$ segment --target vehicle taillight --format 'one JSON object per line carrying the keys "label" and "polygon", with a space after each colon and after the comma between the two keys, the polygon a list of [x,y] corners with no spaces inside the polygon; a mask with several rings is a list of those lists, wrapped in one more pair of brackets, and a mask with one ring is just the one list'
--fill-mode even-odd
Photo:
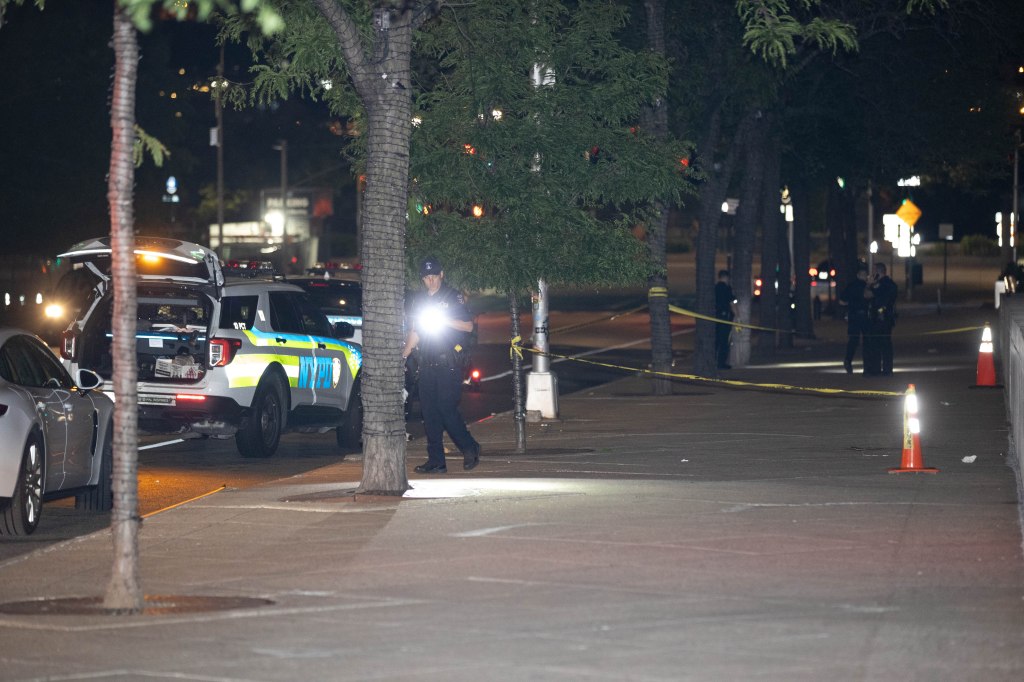
{"label": "vehicle taillight", "polygon": [[241,345],[241,341],[237,339],[221,339],[216,338],[208,340],[208,365],[210,368],[228,365],[233,359],[237,351]]}
{"label": "vehicle taillight", "polygon": [[77,342],[77,333],[72,330],[67,330],[62,333],[60,347],[60,353],[62,358],[72,361],[76,360]]}
{"label": "vehicle taillight", "polygon": [[481,377],[481,372],[477,369],[473,369],[470,374],[471,379],[474,381],[479,381]]}

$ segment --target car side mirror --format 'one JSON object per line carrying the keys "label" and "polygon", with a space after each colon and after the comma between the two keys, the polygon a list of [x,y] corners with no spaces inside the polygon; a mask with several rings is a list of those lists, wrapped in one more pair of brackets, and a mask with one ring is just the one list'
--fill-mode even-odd
{"label": "car side mirror", "polygon": [[355,328],[350,322],[339,321],[333,325],[334,334],[335,338],[341,339],[343,340],[352,338],[355,334]]}
{"label": "car side mirror", "polygon": [[78,388],[84,391],[92,390],[100,387],[103,383],[103,379],[94,371],[86,369],[78,369],[75,373],[75,383]]}

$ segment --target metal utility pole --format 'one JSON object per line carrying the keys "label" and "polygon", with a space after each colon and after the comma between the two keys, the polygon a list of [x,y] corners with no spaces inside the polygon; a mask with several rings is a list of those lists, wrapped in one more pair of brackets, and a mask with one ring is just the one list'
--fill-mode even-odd
{"label": "metal utility pole", "polygon": [[1014,134],[1014,158],[1013,181],[1012,211],[1011,226],[1011,235],[1013,262],[1017,264],[1017,236],[1019,221],[1019,152],[1021,145],[1021,132],[1019,128]]}
{"label": "metal utility pole", "polygon": [[282,238],[283,248],[286,259],[286,271],[290,265],[291,251],[288,235],[288,213],[287,202],[288,186],[287,163],[287,140],[282,139],[272,148],[281,152],[280,157],[280,177],[281,183],[280,194],[282,221]]}
{"label": "metal utility pole", "polygon": [[[521,382],[523,360],[521,351],[511,353],[513,377],[512,387],[513,391],[513,418],[515,438],[515,453],[526,453],[526,431],[524,403],[522,392],[522,380]],[[511,332],[514,339],[519,339],[521,334],[520,327],[518,293],[511,292],[509,298],[512,326]]]}
{"label": "metal utility pole", "polygon": [[873,267],[874,253],[873,249],[874,239],[874,221],[873,190],[871,181],[869,178],[867,188],[867,264],[869,274],[873,272]]}
{"label": "metal utility pole", "polygon": [[[538,411],[543,418],[553,419],[558,417],[558,400],[557,377],[550,369],[548,334],[549,329],[548,314],[548,287],[546,281],[540,278],[533,302],[533,346],[536,351],[532,361],[532,369],[527,376],[527,388],[526,411]],[[554,84],[555,80],[553,72],[540,63],[535,63],[532,70],[532,81],[535,88]],[[535,156],[534,170],[540,172],[540,159],[539,154]]]}
{"label": "metal utility pole", "polygon": [[[223,251],[224,247],[224,140],[222,96],[217,96],[215,100],[216,134],[216,154],[217,174],[216,181],[218,236],[218,250]],[[217,71],[217,86],[222,89],[218,92],[223,92],[224,84],[225,47],[222,43],[220,50],[220,56]]]}

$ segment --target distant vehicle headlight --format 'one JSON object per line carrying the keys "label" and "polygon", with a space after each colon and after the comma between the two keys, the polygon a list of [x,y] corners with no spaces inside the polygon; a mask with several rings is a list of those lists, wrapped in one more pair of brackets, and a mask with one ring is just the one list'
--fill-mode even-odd
{"label": "distant vehicle headlight", "polygon": [[65,309],[63,305],[56,303],[50,303],[45,306],[44,311],[45,317],[52,319],[59,319],[64,317]]}

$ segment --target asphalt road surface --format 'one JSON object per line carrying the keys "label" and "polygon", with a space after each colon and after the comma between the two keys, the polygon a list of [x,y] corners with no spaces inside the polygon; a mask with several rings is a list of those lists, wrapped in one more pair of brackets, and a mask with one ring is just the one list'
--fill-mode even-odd
{"label": "asphalt road surface", "polygon": [[[162,436],[145,436],[140,439],[139,466],[140,513],[144,518],[203,495],[212,494],[224,488],[244,488],[306,472],[337,461],[340,456],[333,434],[291,434],[284,435],[277,455],[267,459],[243,459],[236,451],[233,439],[184,439]],[[605,310],[595,310],[593,303],[586,312],[551,313],[552,353],[569,356],[582,356],[625,368],[620,369],[577,363],[559,358],[552,359],[552,370],[557,374],[559,394],[565,395],[622,377],[632,368],[644,367],[649,363],[648,318],[645,312],[621,313],[636,306],[634,298],[616,297],[605,300]],[[469,424],[513,408],[511,362],[509,356],[510,321],[506,313],[498,311],[480,315],[480,342],[473,358],[483,377],[478,387],[464,392],[462,411]],[[0,563],[12,561],[29,552],[106,528],[110,514],[78,512],[71,499],[46,502],[40,527],[28,538],[0,538]],[[407,424],[411,440],[424,435],[416,403]],[[685,337],[693,324],[682,320],[676,333]],[[524,353],[524,370],[529,372],[532,355]],[[522,328],[527,335],[531,321],[524,315]]]}

